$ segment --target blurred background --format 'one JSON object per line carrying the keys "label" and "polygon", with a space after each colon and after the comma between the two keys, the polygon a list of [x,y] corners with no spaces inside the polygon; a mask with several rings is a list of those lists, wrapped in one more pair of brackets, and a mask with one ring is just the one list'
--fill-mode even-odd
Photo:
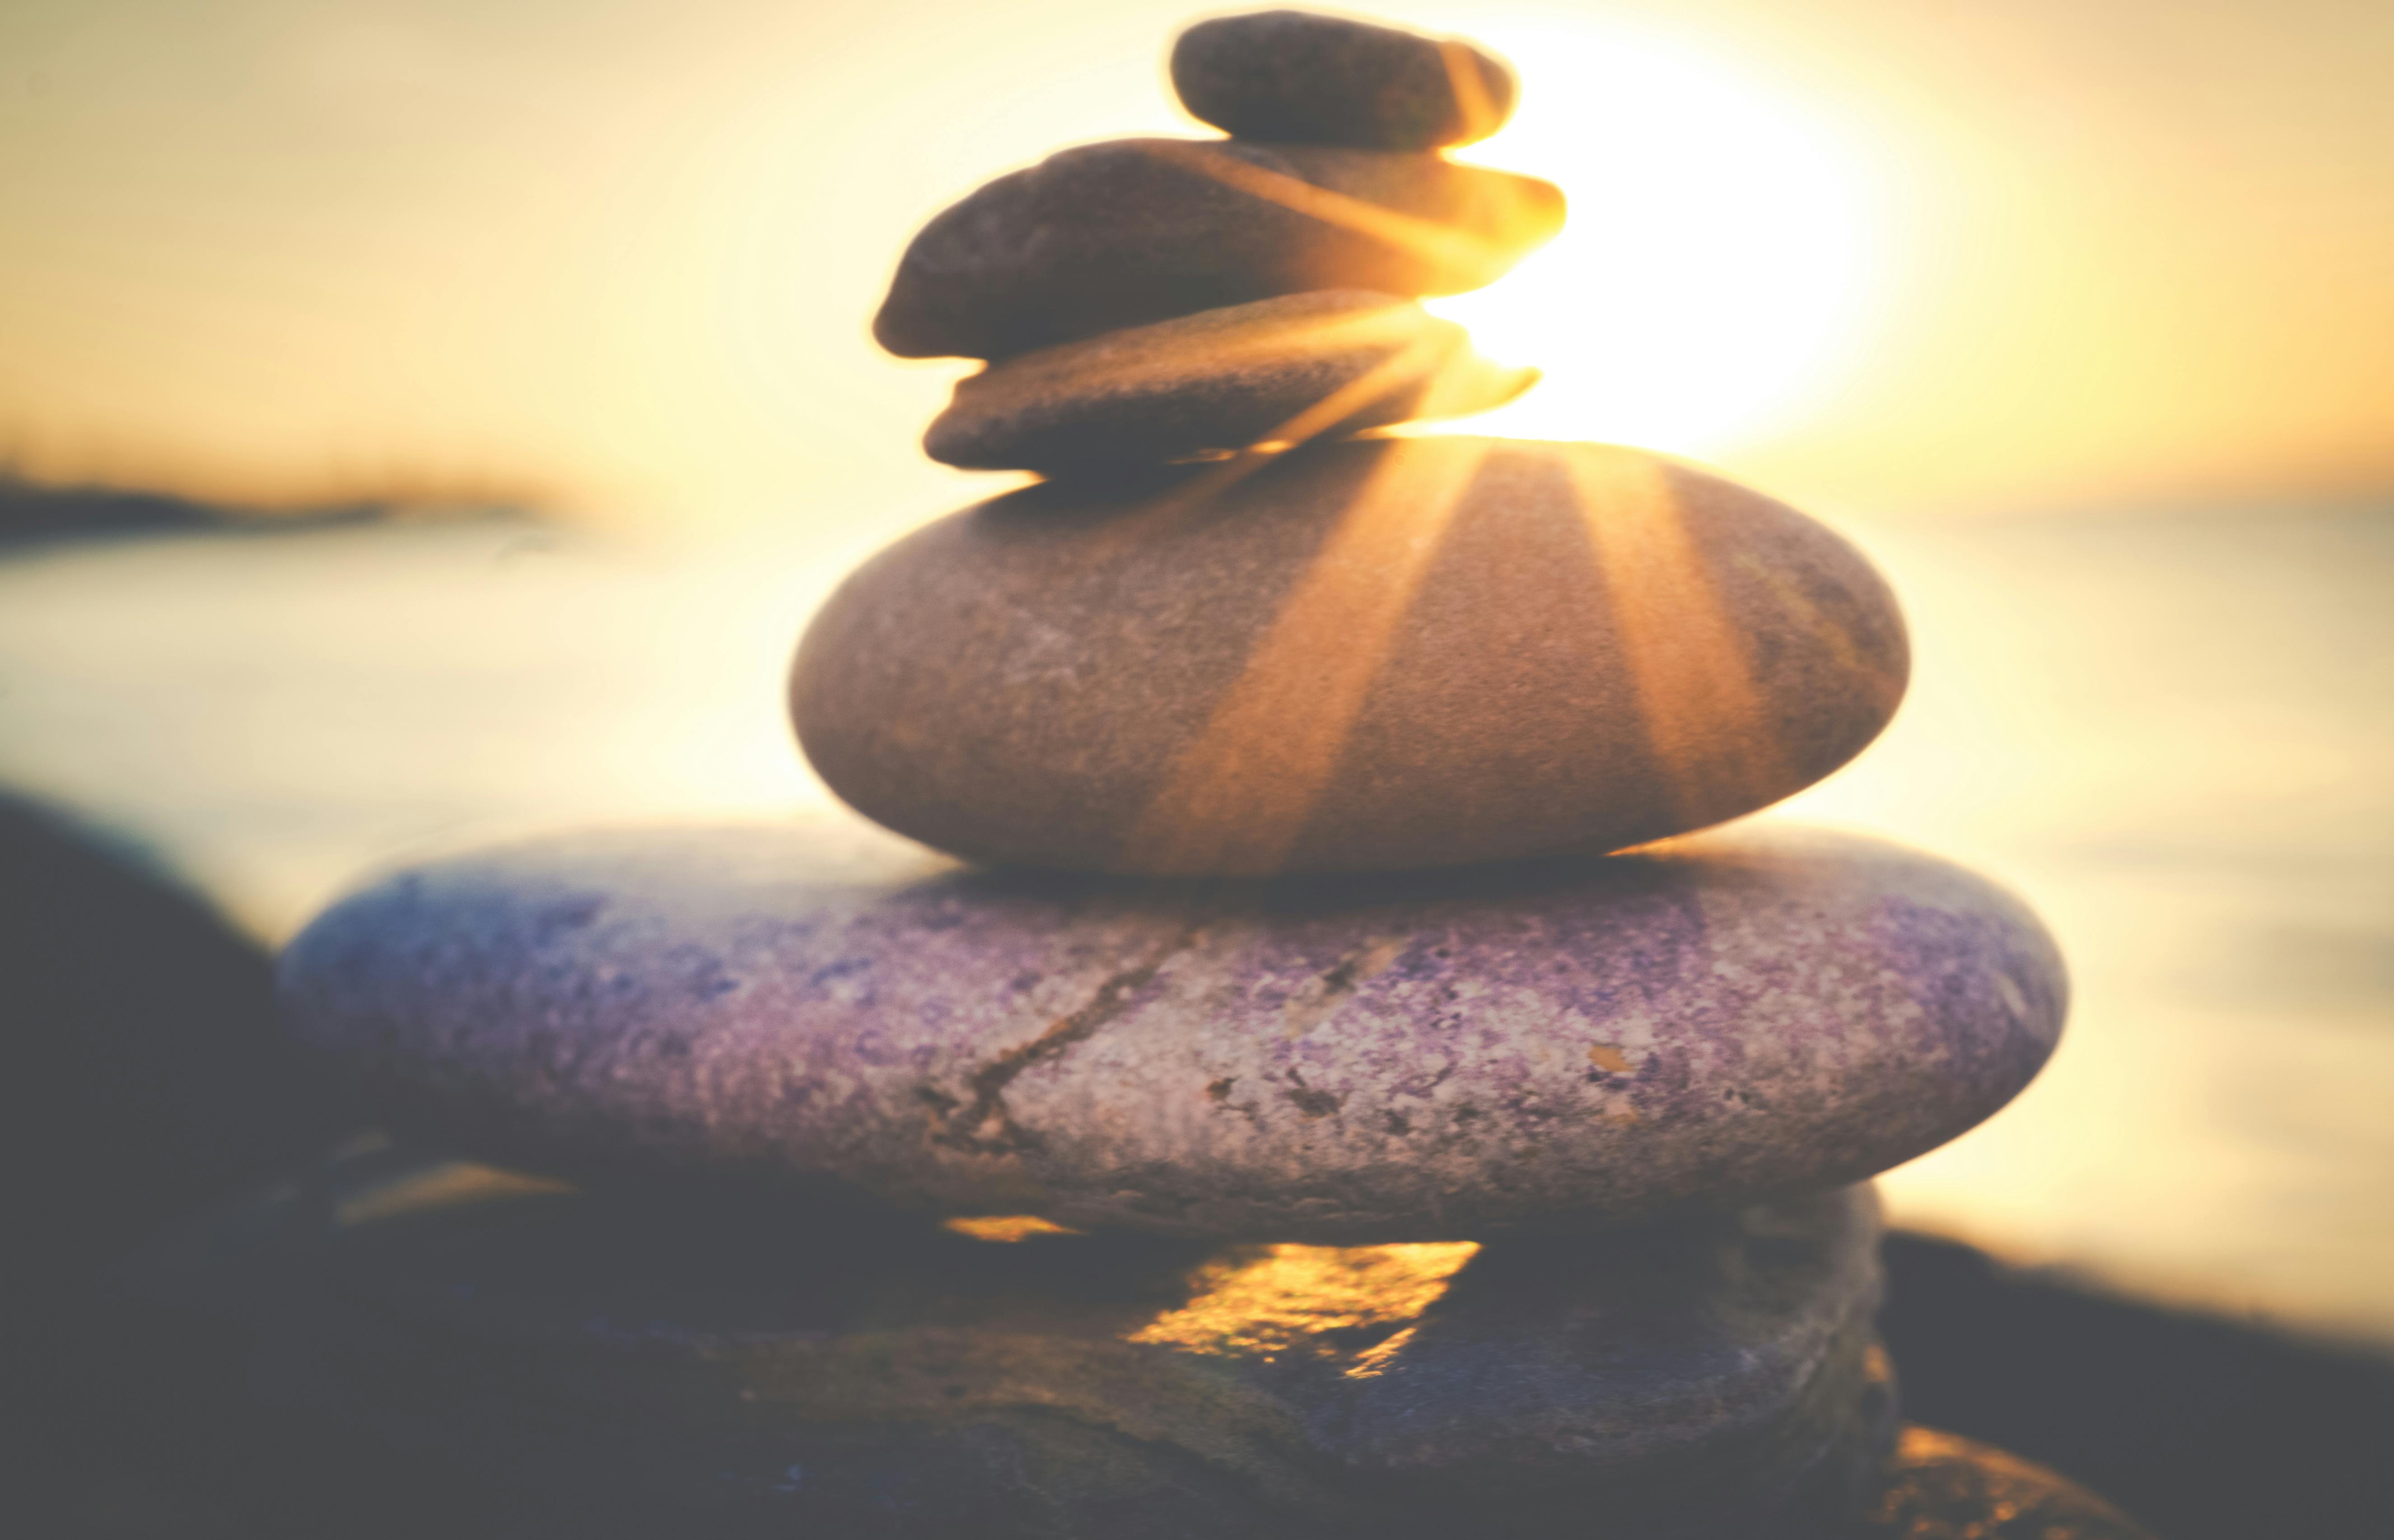
{"label": "blurred background", "polygon": [[[1881,830],[1987,868],[2024,890],[2062,937],[2079,992],[2069,1038],[2042,1081],[1991,1125],[1885,1179],[1924,1278],[1974,1246],[2083,1300],[2185,1324],[2117,1372],[2274,1417],[2329,1380],[2239,1380],[2198,1349],[2330,1375],[2394,1361],[2394,9],[2377,0],[1498,0],[1444,7],[1390,1],[1375,14],[1492,43],[1525,78],[1518,121],[1463,157],[1552,178],[1572,199],[1567,235],[1492,289],[1435,305],[1548,383],[1468,430],[1636,442],[1712,463],[1820,514],[1872,551],[1903,595],[1918,650],[1914,693],[1882,744],[1777,814]],[[1074,140],[1188,131],[1162,75],[1187,0],[9,0],[0,33],[0,782],[30,822],[200,904],[234,951],[272,945],[362,870],[415,848],[527,824],[776,809],[823,799],[783,728],[779,675],[810,607],[853,561],[912,524],[1012,484],[930,465],[914,441],[967,364],[885,358],[865,325],[911,231],[979,182]],[[2382,1384],[2319,1423],[2394,1437]],[[87,947],[99,971],[171,956],[123,928]],[[47,908],[56,871],[27,857],[0,871],[18,902]],[[44,941],[53,976],[84,954]]]}

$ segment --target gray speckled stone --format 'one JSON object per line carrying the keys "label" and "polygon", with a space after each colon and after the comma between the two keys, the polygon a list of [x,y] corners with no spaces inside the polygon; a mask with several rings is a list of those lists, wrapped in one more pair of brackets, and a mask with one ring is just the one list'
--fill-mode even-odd
{"label": "gray speckled stone", "polygon": [[1009,358],[957,383],[952,403],[929,427],[923,444],[929,457],[964,467],[1062,472],[1095,465],[1167,461],[1279,440],[1328,438],[1412,419],[1459,415],[1491,409],[1517,396],[1537,379],[1537,370],[1499,366],[1476,354],[1464,329],[1394,296],[1348,290],[1283,296],[1122,330]]}
{"label": "gray speckled stone", "polygon": [[882,346],[900,356],[1002,357],[1112,330],[1286,294],[1350,287],[1406,296],[1456,293],[1491,283],[1562,226],[1563,195],[1549,182],[1426,155],[1311,145],[1138,138],[1075,147],[993,180],[932,218],[908,245],[873,328]]}
{"label": "gray speckled stone", "polygon": [[1169,67],[1176,91],[1192,115],[1235,135],[1258,139],[1420,150],[1474,142],[1495,133],[1511,115],[1519,85],[1508,65],[1469,43],[1336,16],[1282,9],[1208,19],[1185,30],[1176,42]]}
{"label": "gray speckled stone", "polygon": [[385,880],[320,916],[282,960],[283,998],[296,1033],[357,1073],[393,1120],[490,1158],[562,1172],[681,1170],[816,1184],[935,1211],[1040,1214],[1063,1223],[1205,1237],[1332,1242],[1442,1240],[1618,1224],[1691,1202],[1730,1203],[1855,1181],[1949,1140],[2006,1102],[2053,1048],[2065,1001],[2061,962],[2035,919],[2006,892],[1943,862],[1861,837],[1743,827],[1604,860],[1335,882],[1184,888],[1036,873],[967,871],[863,827],[826,823],[559,836],[433,862]]}
{"label": "gray speckled stone", "polygon": [[166,1344],[124,1402],[172,1429],[143,1446],[153,1463],[196,1462],[216,1507],[270,1535],[739,1536],[1331,1540],[1475,1533],[1619,1540],[1826,1540],[1867,1502],[1894,1431],[1892,1395],[1869,1324],[1878,1292],[1875,1205],[1858,1189],[1594,1240],[1400,1247],[1204,1246],[1138,1237],[1041,1236],[1001,1245],[931,1230],[845,1227],[802,1209],[676,1194],[541,1192],[490,1170],[386,1152],[357,1154],[191,1224],[134,1266],[126,1318]]}

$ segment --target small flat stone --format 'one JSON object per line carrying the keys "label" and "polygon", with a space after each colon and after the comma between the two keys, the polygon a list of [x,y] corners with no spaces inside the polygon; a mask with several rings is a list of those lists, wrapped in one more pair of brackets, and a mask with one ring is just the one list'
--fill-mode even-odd
{"label": "small flat stone", "polygon": [[1512,113],[1519,86],[1506,63],[1462,39],[1440,38],[1347,18],[1283,9],[1210,19],[1186,29],[1177,41],[1169,65],[1174,86],[1191,115],[1237,136],[1262,140],[1323,143],[1396,150],[1425,150],[1473,142],[1493,134]]}
{"label": "small flat stone", "polygon": [[1906,637],[1892,594],[1859,553],[1822,526],[1756,493],[1633,450],[1452,436],[1309,445],[1265,464],[1044,483],[916,530],[858,570],[816,615],[793,669],[792,712],[805,751],[829,785],[859,810],[913,838],[975,859],[1142,875],[1227,875],[1394,869],[1620,849],[1734,818],[1799,791],[1858,754],[1891,717],[1908,677]]}
{"label": "small flat stone", "polygon": [[957,383],[952,405],[930,425],[924,445],[931,458],[966,467],[1056,471],[1096,464],[1168,461],[1272,441],[1328,438],[1412,419],[1460,415],[1499,406],[1531,386],[1538,371],[1497,366],[1474,353],[1465,329],[1392,296],[1351,290],[1282,296],[1127,329],[1009,358]]}
{"label": "small flat stone", "polygon": [[282,959],[282,999],[292,1028],[360,1082],[389,1124],[438,1147],[564,1176],[703,1174],[945,1214],[1032,1213],[1062,1224],[1214,1239],[1345,1243],[1480,1240],[1516,1231],[1575,1231],[1858,1180],[1943,1143],[1997,1110],[2034,1075],[2058,1038],[2066,985],[2051,941],[2015,899],[1952,864],[1860,836],[1743,827],[1607,859],[1348,880],[1192,887],[957,866],[850,821],[559,836],[418,865],[346,900],[310,925]]}
{"label": "small flat stone", "polygon": [[1858,1533],[1857,1540],[2151,1540],[2148,1532],[2106,1502],[2054,1472],[2004,1452],[1956,1436],[1914,1426],[1905,1428],[1883,1494]]}
{"label": "small flat stone", "polygon": [[1462,292],[1490,283],[1562,226],[1563,197],[1551,183],[1424,155],[1320,146],[1147,138],[1102,142],[1066,150],[1030,168],[998,178],[933,218],[909,244],[874,328],[880,344],[897,355],[998,358],[1117,329],[1287,294],[1350,287],[1404,296]]}
{"label": "small flat stone", "polygon": [[1280,1540],[1572,1534],[1616,1540],[1839,1539],[1871,1495],[1896,1428],[1891,1389],[1870,1332],[1878,1289],[1875,1204],[1856,1189],[1589,1242],[1375,1247],[1230,1246],[1048,1233],[1007,1244],[823,1218],[798,1207],[685,1193],[559,1191],[503,1172],[389,1152],[361,1153],[211,1214],[152,1250],[129,1270],[122,1335],[160,1339],[115,1403],[163,1427],[125,1436],[151,1468],[180,1464],[241,1533],[401,1536],[486,1533],[500,1513],[510,1535],[822,1536]]}

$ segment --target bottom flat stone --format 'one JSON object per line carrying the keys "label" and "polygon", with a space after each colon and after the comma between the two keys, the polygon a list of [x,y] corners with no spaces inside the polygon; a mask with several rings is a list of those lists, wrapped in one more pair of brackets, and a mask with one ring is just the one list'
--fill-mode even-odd
{"label": "bottom flat stone", "polygon": [[247,1535],[746,1536],[1323,1540],[1399,1535],[1645,1540],[1842,1540],[1874,1490],[1896,1428],[1892,1389],[1871,1328],[1879,1288],[1875,1201],[1863,1187],[1593,1239],[1330,1247],[1190,1243],[967,1220],[980,1234],[680,1191],[595,1192],[388,1150],[363,1151],[191,1222],[130,1267],[124,1310],[128,1447],[180,1463],[207,1507],[241,1514]]}
{"label": "bottom flat stone", "polygon": [[2109,1504],[2052,1471],[1996,1449],[1950,1434],[1914,1426],[1904,1428],[1886,1489],[1859,1533],[1858,1540],[2150,1540],[2148,1533]]}

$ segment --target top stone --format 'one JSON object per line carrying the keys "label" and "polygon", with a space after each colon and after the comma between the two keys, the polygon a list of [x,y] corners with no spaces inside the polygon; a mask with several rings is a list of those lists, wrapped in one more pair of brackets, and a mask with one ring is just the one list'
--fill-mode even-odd
{"label": "top stone", "polygon": [[1509,117],[1518,93],[1514,73],[1502,60],[1460,39],[1445,39],[1338,17],[1291,10],[1272,10],[1208,20],[1181,33],[1170,59],[1173,84],[1190,114],[1243,138],[1400,150],[1425,150],[1474,142],[1493,135]]}

